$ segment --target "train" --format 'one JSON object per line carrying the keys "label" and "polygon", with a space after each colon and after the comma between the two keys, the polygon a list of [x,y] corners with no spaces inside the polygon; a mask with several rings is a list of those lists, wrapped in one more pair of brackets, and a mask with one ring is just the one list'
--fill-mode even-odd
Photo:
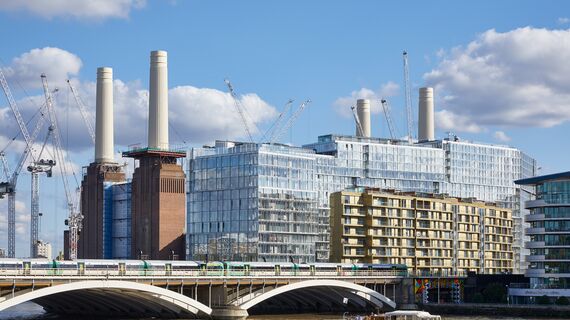
{"label": "train", "polygon": [[329,276],[377,276],[381,275],[392,276],[407,276],[407,266],[402,264],[332,263],[314,263],[304,264],[288,263],[221,261],[208,261],[146,260],[110,260],[94,259],[63,261],[43,259],[0,259],[0,275],[13,276],[73,276],[77,275],[82,276],[191,276],[222,277],[241,276],[245,277],[252,276],[314,276],[318,275]]}

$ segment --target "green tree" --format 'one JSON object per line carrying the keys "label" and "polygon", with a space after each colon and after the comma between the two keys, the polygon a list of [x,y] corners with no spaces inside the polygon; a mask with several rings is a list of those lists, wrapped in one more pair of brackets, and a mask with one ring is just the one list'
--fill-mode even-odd
{"label": "green tree", "polygon": [[563,296],[559,297],[558,297],[555,302],[556,305],[570,305],[570,301],[567,297]]}
{"label": "green tree", "polygon": [[541,305],[549,305],[551,302],[549,297],[545,295],[541,296],[536,298],[536,304]]}
{"label": "green tree", "polygon": [[485,301],[483,295],[480,293],[478,292],[474,294],[473,299],[473,303],[483,303]]}
{"label": "green tree", "polygon": [[485,302],[490,303],[506,303],[507,301],[506,297],[507,295],[507,291],[505,286],[501,283],[491,283],[487,285],[483,291],[483,295]]}

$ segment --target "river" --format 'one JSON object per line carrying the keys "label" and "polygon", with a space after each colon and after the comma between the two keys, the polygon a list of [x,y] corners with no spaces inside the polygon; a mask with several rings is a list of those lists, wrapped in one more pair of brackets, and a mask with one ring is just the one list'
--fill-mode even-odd
{"label": "river", "polygon": [[[41,307],[33,303],[28,302],[14,307],[0,313],[0,319],[21,320],[45,320],[54,319],[52,320],[64,319],[68,320],[71,318],[63,318],[46,314]],[[336,315],[308,314],[302,314],[300,315],[282,315],[260,316],[252,316],[248,317],[248,320],[342,320],[343,318],[342,314]],[[493,320],[497,319],[508,320],[555,320],[553,319],[525,317],[510,317],[464,316],[442,316],[442,320]]]}

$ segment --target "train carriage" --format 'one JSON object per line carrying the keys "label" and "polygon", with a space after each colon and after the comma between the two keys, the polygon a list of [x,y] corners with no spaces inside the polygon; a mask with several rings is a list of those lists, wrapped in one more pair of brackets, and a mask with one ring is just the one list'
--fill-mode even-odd
{"label": "train carriage", "polygon": [[52,276],[56,275],[69,276],[77,275],[92,276],[173,276],[246,277],[251,276],[258,277],[281,276],[293,277],[300,276],[306,277],[329,276],[408,276],[407,266],[402,264],[332,263],[323,263],[299,264],[288,262],[277,263],[263,262],[209,261],[211,262],[191,261],[156,260],[119,260],[85,259],[70,261],[62,261],[43,259],[0,259],[0,275]]}

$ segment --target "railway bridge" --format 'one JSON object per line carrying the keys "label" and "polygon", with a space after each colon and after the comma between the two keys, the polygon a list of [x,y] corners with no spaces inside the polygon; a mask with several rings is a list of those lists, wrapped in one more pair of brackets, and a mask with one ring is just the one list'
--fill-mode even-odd
{"label": "railway bridge", "polygon": [[277,275],[263,272],[240,275],[184,274],[133,274],[125,273],[113,274],[103,271],[98,274],[70,274],[55,272],[36,273],[0,274],[0,313],[6,309],[24,302],[32,301],[52,313],[77,316],[82,315],[96,316],[178,318],[225,319],[241,319],[253,314],[292,312],[309,312],[381,310],[390,310],[396,308],[397,303],[407,303],[413,294],[413,281],[402,274],[363,270],[344,274],[332,272],[303,272]]}

